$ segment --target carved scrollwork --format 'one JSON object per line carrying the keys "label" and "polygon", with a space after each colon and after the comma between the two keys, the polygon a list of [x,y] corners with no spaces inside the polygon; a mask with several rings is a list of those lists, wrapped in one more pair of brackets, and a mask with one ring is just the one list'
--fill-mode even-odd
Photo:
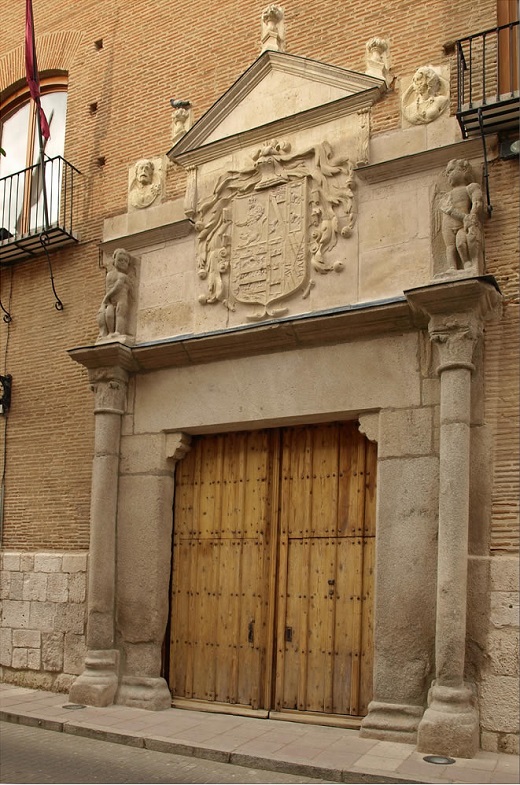
{"label": "carved scrollwork", "polygon": [[95,413],[106,412],[121,414],[124,412],[128,378],[128,373],[123,369],[115,367],[113,368],[100,368],[90,369],[89,373],[90,389],[95,395],[95,402],[94,409]]}
{"label": "carved scrollwork", "polygon": [[482,325],[476,317],[465,315],[433,315],[429,324],[429,330],[431,341],[438,346],[441,364],[438,369],[439,372],[448,368],[462,367],[474,370],[472,360],[475,346],[482,334]]}
{"label": "carved scrollwork", "polygon": [[[264,307],[264,311],[249,318],[256,319],[283,312],[271,309],[269,305],[301,290],[305,296],[312,285],[310,278],[311,269],[322,274],[343,269],[342,260],[329,261],[326,256],[337,244],[339,237],[348,238],[354,225],[353,166],[348,158],[334,156],[331,146],[326,142],[292,154],[288,142],[281,140],[269,140],[253,154],[250,165],[240,170],[230,170],[218,180],[211,196],[199,204],[195,224],[198,235],[198,276],[206,282],[207,290],[198,299],[203,304],[222,302],[233,311],[236,302],[257,303]],[[228,282],[222,276],[230,273]]]}

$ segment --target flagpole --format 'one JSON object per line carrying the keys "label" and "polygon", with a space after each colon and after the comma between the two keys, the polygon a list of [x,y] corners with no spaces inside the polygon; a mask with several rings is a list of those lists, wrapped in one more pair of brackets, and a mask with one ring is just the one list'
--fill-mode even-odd
{"label": "flagpole", "polygon": [[[42,183],[42,192],[44,216],[44,227],[46,233],[50,226],[48,208],[46,183],[45,178],[45,147],[43,139],[41,116],[41,99],[39,93],[37,100],[33,98],[36,104],[36,116],[38,135],[39,149]],[[32,49],[34,69],[34,75],[38,81],[39,87],[39,74],[37,64],[35,37],[34,22],[32,7],[32,0],[28,0],[28,5],[30,5],[32,41]]]}

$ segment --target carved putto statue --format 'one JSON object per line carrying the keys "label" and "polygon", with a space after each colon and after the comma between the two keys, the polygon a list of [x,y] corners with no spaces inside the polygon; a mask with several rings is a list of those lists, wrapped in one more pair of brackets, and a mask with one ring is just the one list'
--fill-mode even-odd
{"label": "carved putto statue", "polygon": [[239,170],[230,170],[219,177],[211,195],[198,204],[195,221],[198,238],[197,258],[199,278],[205,282],[205,292],[199,296],[202,305],[221,303],[233,311],[237,303],[261,307],[246,317],[252,321],[285,313],[288,309],[279,307],[281,301],[299,292],[304,299],[314,285],[312,273],[340,272],[344,269],[345,249],[343,242],[349,237],[354,224],[353,165],[348,158],[333,153],[331,145],[326,142],[293,152],[287,140],[270,139],[252,154],[250,164]]}
{"label": "carved putto statue", "polygon": [[384,80],[388,88],[393,80],[393,76],[390,72],[389,67],[389,46],[387,40],[377,37],[372,37],[366,44],[366,74]]}
{"label": "carved putto statue", "polygon": [[280,51],[281,52],[285,51],[284,8],[275,4],[271,4],[262,11],[261,18],[262,24],[261,45],[262,43],[261,52],[268,50]]}
{"label": "carved putto statue", "polygon": [[473,270],[478,273],[482,255],[482,210],[483,202],[481,186],[475,182],[471,166],[467,160],[453,159],[448,162],[444,173],[451,189],[439,199],[439,208],[441,215],[441,230],[446,252],[446,273],[452,273],[458,270]]}
{"label": "carved putto statue", "polygon": [[133,259],[125,249],[116,249],[108,264],[105,283],[106,292],[97,315],[97,321],[99,328],[98,342],[102,342],[108,339],[126,337],[129,332],[129,319],[131,302],[135,287],[134,268]]}
{"label": "carved putto statue", "polygon": [[160,177],[160,173],[152,160],[148,159],[143,159],[136,162],[134,169],[134,176],[129,188],[129,202],[131,206],[138,209],[142,209],[148,207],[155,201],[161,190]]}
{"label": "carved putto statue", "polygon": [[405,91],[402,98],[403,115],[408,122],[415,125],[427,124],[438,118],[448,107],[449,99],[447,82],[439,76],[431,66],[421,66],[414,74],[411,84]]}

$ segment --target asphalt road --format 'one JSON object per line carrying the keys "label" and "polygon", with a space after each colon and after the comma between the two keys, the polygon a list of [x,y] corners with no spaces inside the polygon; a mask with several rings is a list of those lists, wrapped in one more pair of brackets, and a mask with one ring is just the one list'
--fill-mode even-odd
{"label": "asphalt road", "polygon": [[317,783],[325,781],[282,774],[147,750],[28,726],[0,722],[0,783],[7,783],[151,783]]}

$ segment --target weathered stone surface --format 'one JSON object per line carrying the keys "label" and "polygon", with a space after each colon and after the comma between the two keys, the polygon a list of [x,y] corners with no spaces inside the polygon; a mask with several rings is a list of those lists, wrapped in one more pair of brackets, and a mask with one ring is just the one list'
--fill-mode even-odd
{"label": "weathered stone surface", "polygon": [[[120,470],[121,474],[144,473],[155,473],[161,465],[161,459],[164,446],[164,437],[161,433],[155,435],[139,435],[122,437],[121,442],[121,457]],[[164,465],[160,468],[164,471]]]}
{"label": "weathered stone surface", "polygon": [[27,667],[32,670],[39,670],[41,666],[41,653],[39,649],[27,649]]}
{"label": "weathered stone surface", "polygon": [[491,593],[491,623],[496,627],[505,627],[509,626],[518,628],[519,624],[519,597],[518,592],[498,592],[496,591]]}
{"label": "weathered stone surface", "polygon": [[518,682],[517,678],[504,676],[486,675],[483,679],[480,686],[480,713],[482,729],[505,733],[518,733],[519,721],[519,705]]}
{"label": "weathered stone surface", "polygon": [[85,601],[86,597],[86,582],[87,578],[86,573],[78,572],[69,576],[68,591],[69,602],[74,603],[81,603]]}
{"label": "weathered stone surface", "polygon": [[85,630],[85,608],[81,605],[74,605],[59,605],[56,607],[55,630],[58,632],[69,632],[77,634],[83,634]]}
{"label": "weathered stone surface", "polygon": [[491,630],[488,639],[488,649],[491,660],[492,670],[495,675],[502,675],[516,677],[518,678],[519,672],[519,645],[518,634],[515,630],[501,629]]}
{"label": "weathered stone surface", "polygon": [[17,647],[39,648],[41,644],[41,633],[37,630],[20,629],[22,630],[13,630],[12,634],[13,640],[13,645]]}
{"label": "weathered stone surface", "polygon": [[29,573],[24,575],[23,586],[23,600],[35,600],[44,601],[48,598],[46,597],[47,583],[47,575],[43,573]]}
{"label": "weathered stone surface", "polygon": [[432,408],[427,408],[401,409],[390,411],[383,410],[380,415],[380,443],[378,451],[378,458],[405,456],[415,456],[432,454]]}
{"label": "weathered stone surface", "polygon": [[0,599],[6,599],[10,598],[11,571],[2,570],[0,573]]}
{"label": "weathered stone surface", "polygon": [[518,592],[519,588],[519,572],[520,562],[517,555],[495,555],[490,559],[491,569],[491,590],[501,592]]}
{"label": "weathered stone surface", "polygon": [[63,553],[62,571],[65,573],[85,572],[87,567],[87,553]]}
{"label": "weathered stone surface", "polygon": [[12,652],[13,648],[12,643],[12,634],[11,629],[5,628],[0,628],[0,665],[10,667],[12,660]]}
{"label": "weathered stone surface", "polygon": [[32,554],[22,553],[20,556],[20,572],[33,572],[34,568],[34,555]]}
{"label": "weathered stone surface", "polygon": [[63,633],[43,633],[42,638],[42,646],[41,650],[42,656],[42,665],[45,671],[61,671],[63,666],[63,647],[64,637]]}
{"label": "weathered stone surface", "polygon": [[66,673],[71,674],[79,675],[83,670],[86,652],[85,636],[72,633],[66,633],[64,644],[64,659],[63,668]]}
{"label": "weathered stone surface", "polygon": [[3,552],[3,569],[13,571],[20,571],[20,553]]}
{"label": "weathered stone surface", "polygon": [[3,609],[1,625],[4,627],[17,628],[25,628],[29,627],[30,602],[19,601],[15,600],[4,600],[2,604]]}
{"label": "weathered stone surface", "polygon": [[24,574],[21,572],[13,572],[9,574],[11,575],[10,580],[9,599],[14,600],[23,600]]}
{"label": "weathered stone surface", "polygon": [[16,669],[22,669],[27,667],[27,656],[28,650],[25,648],[13,648],[12,657],[12,667]]}
{"label": "weathered stone surface", "polygon": [[68,581],[67,576],[62,573],[55,573],[53,574],[49,574],[47,584],[47,600],[59,603],[66,603],[68,599]]}
{"label": "weathered stone surface", "polygon": [[57,607],[55,603],[45,602],[37,602],[35,601],[30,603],[30,625],[25,625],[43,632],[49,632],[53,631]]}
{"label": "weathered stone surface", "polygon": [[34,557],[34,571],[47,573],[60,572],[62,567],[62,558],[61,554],[45,553],[37,553]]}

